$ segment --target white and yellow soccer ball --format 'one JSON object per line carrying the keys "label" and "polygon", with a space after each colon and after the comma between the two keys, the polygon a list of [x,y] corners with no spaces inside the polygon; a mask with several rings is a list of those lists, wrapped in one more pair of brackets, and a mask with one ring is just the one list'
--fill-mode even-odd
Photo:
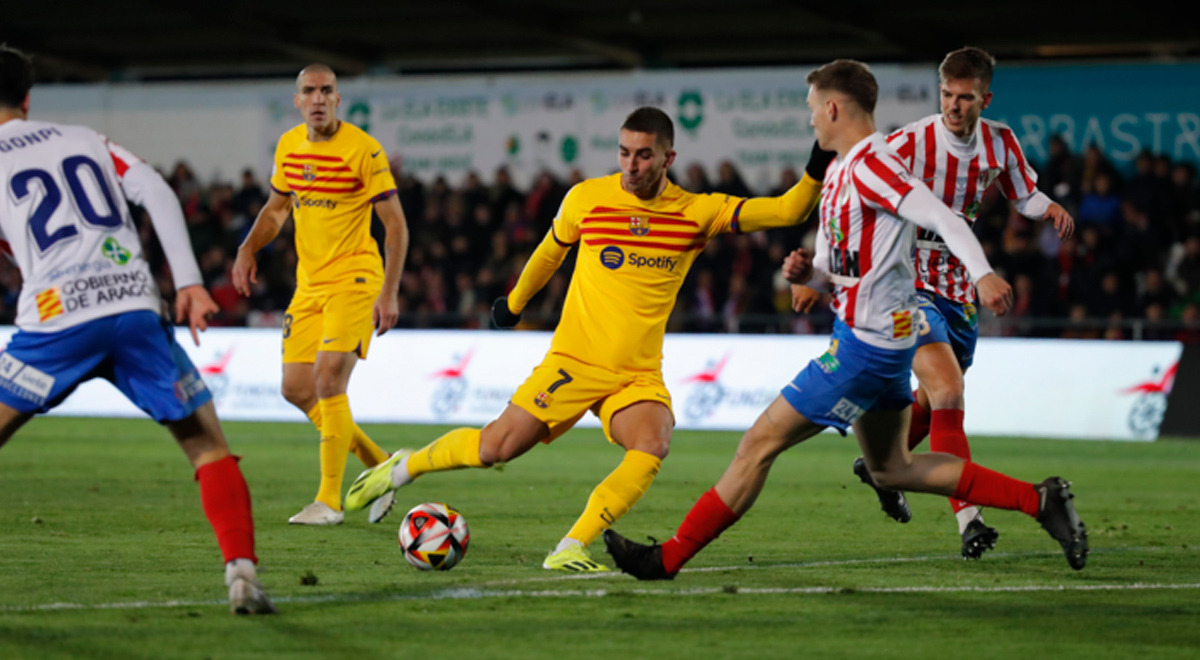
{"label": "white and yellow soccer ball", "polygon": [[420,570],[449,570],[461,561],[469,545],[469,530],[464,517],[455,509],[445,503],[427,502],[412,508],[405,516],[399,530],[399,544],[407,561]]}

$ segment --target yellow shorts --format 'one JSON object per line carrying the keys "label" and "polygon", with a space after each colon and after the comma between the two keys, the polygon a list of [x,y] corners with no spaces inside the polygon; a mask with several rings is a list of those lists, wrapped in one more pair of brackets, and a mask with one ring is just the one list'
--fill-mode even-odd
{"label": "yellow shorts", "polygon": [[381,281],[368,279],[362,282],[356,281],[315,289],[297,289],[285,313],[282,329],[283,343],[283,363],[314,363],[318,351],[353,352],[365,360],[374,329],[373,308],[382,287]]}
{"label": "yellow shorts", "polygon": [[600,419],[606,436],[612,442],[611,421],[614,414],[630,405],[643,401],[657,401],[673,412],[670,395],[659,371],[624,374],[586,364],[565,355],[552,353],[547,356],[512,396],[511,403],[525,410],[549,426],[551,435],[545,442],[551,442],[571,428],[589,409]]}

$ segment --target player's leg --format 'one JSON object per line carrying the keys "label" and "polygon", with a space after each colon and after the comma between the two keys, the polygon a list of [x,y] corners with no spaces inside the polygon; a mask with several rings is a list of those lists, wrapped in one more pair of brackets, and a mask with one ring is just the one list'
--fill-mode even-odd
{"label": "player's leg", "polygon": [[[583,512],[565,536],[543,562],[543,567],[552,570],[596,571],[608,569],[592,559],[585,549],[606,530],[629,511],[650,487],[668,451],[675,419],[669,406],[657,399],[635,401],[626,406],[622,400],[612,404],[620,408],[607,415],[608,400],[601,407],[601,418],[612,441],[626,450],[618,466],[597,485],[590,495]],[[662,397],[661,401],[670,401],[660,378],[657,385],[655,389]],[[627,394],[622,392],[609,398],[613,400]],[[647,392],[632,397],[655,396]]]}
{"label": "player's leg", "polygon": [[20,428],[33,417],[33,412],[22,412],[0,401],[0,448],[2,448],[6,443],[15,433]]}
{"label": "player's leg", "polygon": [[426,474],[471,467],[483,468],[515,459],[541,442],[550,442],[573,426],[592,403],[599,398],[596,369],[553,354],[546,358],[517,390],[500,416],[481,429],[465,428],[455,429],[414,452],[399,451],[383,463],[360,474],[347,493],[346,508],[356,510],[371,504],[370,522],[378,522],[388,511],[391,492]]}
{"label": "player's leg", "polygon": [[[974,305],[956,303],[944,298],[923,296],[923,310],[930,332],[920,337],[913,363],[913,370],[927,399],[926,411],[930,418],[930,451],[953,454],[967,461],[972,457],[963,426],[964,410],[964,372],[972,364],[977,337],[977,319]],[[978,508],[966,502],[951,498],[949,502],[955,515],[962,542],[961,550],[964,558],[979,558],[985,551],[994,547],[999,533],[985,523]],[[910,424],[910,449],[913,432]]]}
{"label": "player's leg", "polygon": [[257,580],[254,530],[249,490],[235,458],[230,453],[217,418],[211,395],[193,364],[174,340],[174,329],[156,314],[147,311],[117,315],[111,341],[111,372],[103,373],[128,399],[169,430],[194,467],[204,512],[214,531],[225,562],[231,610],[239,614],[270,613],[276,611]]}
{"label": "player's leg", "polygon": [[907,450],[904,431],[909,411],[884,406],[864,413],[854,424],[855,432],[872,477],[880,486],[893,489],[932,493],[964,500],[980,506],[1020,511],[1035,518],[1062,547],[1069,563],[1075,569],[1083,568],[1088,551],[1086,529],[1074,510],[1067,482],[1057,477],[1051,477],[1036,485],[988,469],[976,463],[946,453],[912,454]]}
{"label": "player's leg", "polygon": [[228,587],[231,611],[237,614],[264,614],[276,611],[256,575],[255,537],[249,490],[236,458],[230,453],[219,425],[213,404],[210,400],[186,418],[165,424],[195,469],[195,480],[199,483],[202,508],[215,534],[225,562],[225,582]]}
{"label": "player's leg", "polygon": [[775,459],[784,451],[821,431],[826,425],[810,421],[784,395],[775,399],[742,437],[733,459],[715,486],[701,496],[682,521],[674,536],[663,544],[646,546],[632,542],[612,530],[605,531],[604,538],[608,550],[621,570],[643,580],[672,579],[684,565],[750,509],[764,486]]}
{"label": "player's leg", "polygon": [[[310,362],[295,362],[283,364],[281,393],[286,400],[304,413],[319,433],[321,428],[322,416],[316,392],[316,382],[314,364]],[[355,423],[349,450],[353,453],[368,467],[376,466],[388,458],[388,453],[380,447]]]}

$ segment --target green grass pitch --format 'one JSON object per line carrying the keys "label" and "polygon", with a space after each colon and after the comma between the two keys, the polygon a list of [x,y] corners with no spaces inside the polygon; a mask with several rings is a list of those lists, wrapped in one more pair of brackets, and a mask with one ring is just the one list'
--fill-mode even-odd
{"label": "green grass pitch", "polygon": [[[884,518],[872,493],[850,473],[856,445],[833,434],[819,436],[781,456],[755,509],[708,548],[673,582],[641,583],[619,574],[580,578],[543,572],[539,563],[579,514],[591,489],[621,458],[596,429],[581,429],[498,470],[468,470],[429,476],[401,491],[396,511],[380,525],[369,525],[360,511],[333,529],[289,526],[285,520],[313,498],[317,484],[316,432],[304,425],[227,423],[224,427],[252,489],[262,577],[282,612],[276,617],[234,617],[227,613],[220,556],[201,510],[190,467],[167,434],[149,421],[48,418],[31,421],[0,453],[0,658],[680,658],[852,657],[857,658],[1200,658],[1200,442],[1169,440],[1146,444],[999,438],[972,438],[973,457],[988,466],[1034,482],[1058,473],[1073,481],[1077,507],[1089,527],[1093,552],[1084,571],[1070,571],[1057,545],[1028,516],[989,510],[985,518],[1002,533],[997,547],[978,562],[961,560],[955,522],[943,498],[913,495],[914,520],[903,526]],[[723,472],[740,434],[679,432],[659,478],[643,500],[615,528],[633,538],[668,538],[693,502]],[[447,501],[461,510],[471,526],[471,546],[463,563],[450,572],[428,573],[409,568],[397,547],[396,530],[404,509],[423,501]],[[425,444],[443,428],[372,424],[366,430],[387,449]],[[351,456],[346,485],[361,468]],[[609,561],[598,541],[592,555]]]}

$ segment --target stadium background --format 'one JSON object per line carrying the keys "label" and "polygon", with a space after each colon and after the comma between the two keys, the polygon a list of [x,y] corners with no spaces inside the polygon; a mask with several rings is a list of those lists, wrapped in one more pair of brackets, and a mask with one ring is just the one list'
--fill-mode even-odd
{"label": "stadium background", "polygon": [[[34,116],[96,126],[158,167],[180,197],[205,280],[222,309],[216,326],[276,328],[293,288],[295,253],[288,229],[263,253],[262,283],[249,301],[236,295],[227,276],[235,251],[263,200],[275,137],[299,120],[290,103],[291,82],[298,68],[311,61],[327,61],[341,74],[342,117],[372,129],[390,153],[413,238],[401,290],[402,329],[486,329],[488,303],[511,286],[573,181],[613,170],[611,135],[624,112],[640,103],[660,104],[678,121],[680,158],[672,178],[691,190],[767,195],[788,187],[811,142],[802,81],[805,71],[834,57],[854,57],[873,64],[882,83],[880,127],[882,131],[937,110],[935,66],[944,52],[968,43],[987,48],[999,58],[994,104],[984,115],[1012,124],[1039,173],[1042,190],[1064,203],[1080,222],[1077,237],[1061,243],[1049,228],[1020,217],[994,197],[985,204],[976,230],[993,261],[1017,290],[1013,313],[1002,320],[983,314],[983,336],[1200,342],[1200,198],[1195,167],[1200,154],[1200,40],[1168,11],[1122,16],[1016,3],[1004,11],[931,2],[913,6],[884,3],[822,7],[767,2],[549,3],[538,2],[365,5],[321,21],[304,20],[293,5],[167,7],[154,4],[98,17],[71,10],[73,2],[6,8],[0,39],[32,52],[39,68]],[[792,315],[777,265],[788,249],[811,240],[811,222],[795,229],[712,241],[683,288],[669,329],[681,333],[826,334],[831,314]],[[553,329],[572,266],[570,260],[530,306],[525,328]],[[0,323],[12,320],[20,275],[10,266],[0,272]],[[139,213],[148,255],[168,297],[172,288],[149,224]],[[1162,384],[1174,357],[1147,365],[1144,381]],[[726,135],[713,137],[713,127],[724,120]],[[214,365],[227,358],[219,351],[205,358]],[[1186,392],[1190,373],[1175,376]]]}

